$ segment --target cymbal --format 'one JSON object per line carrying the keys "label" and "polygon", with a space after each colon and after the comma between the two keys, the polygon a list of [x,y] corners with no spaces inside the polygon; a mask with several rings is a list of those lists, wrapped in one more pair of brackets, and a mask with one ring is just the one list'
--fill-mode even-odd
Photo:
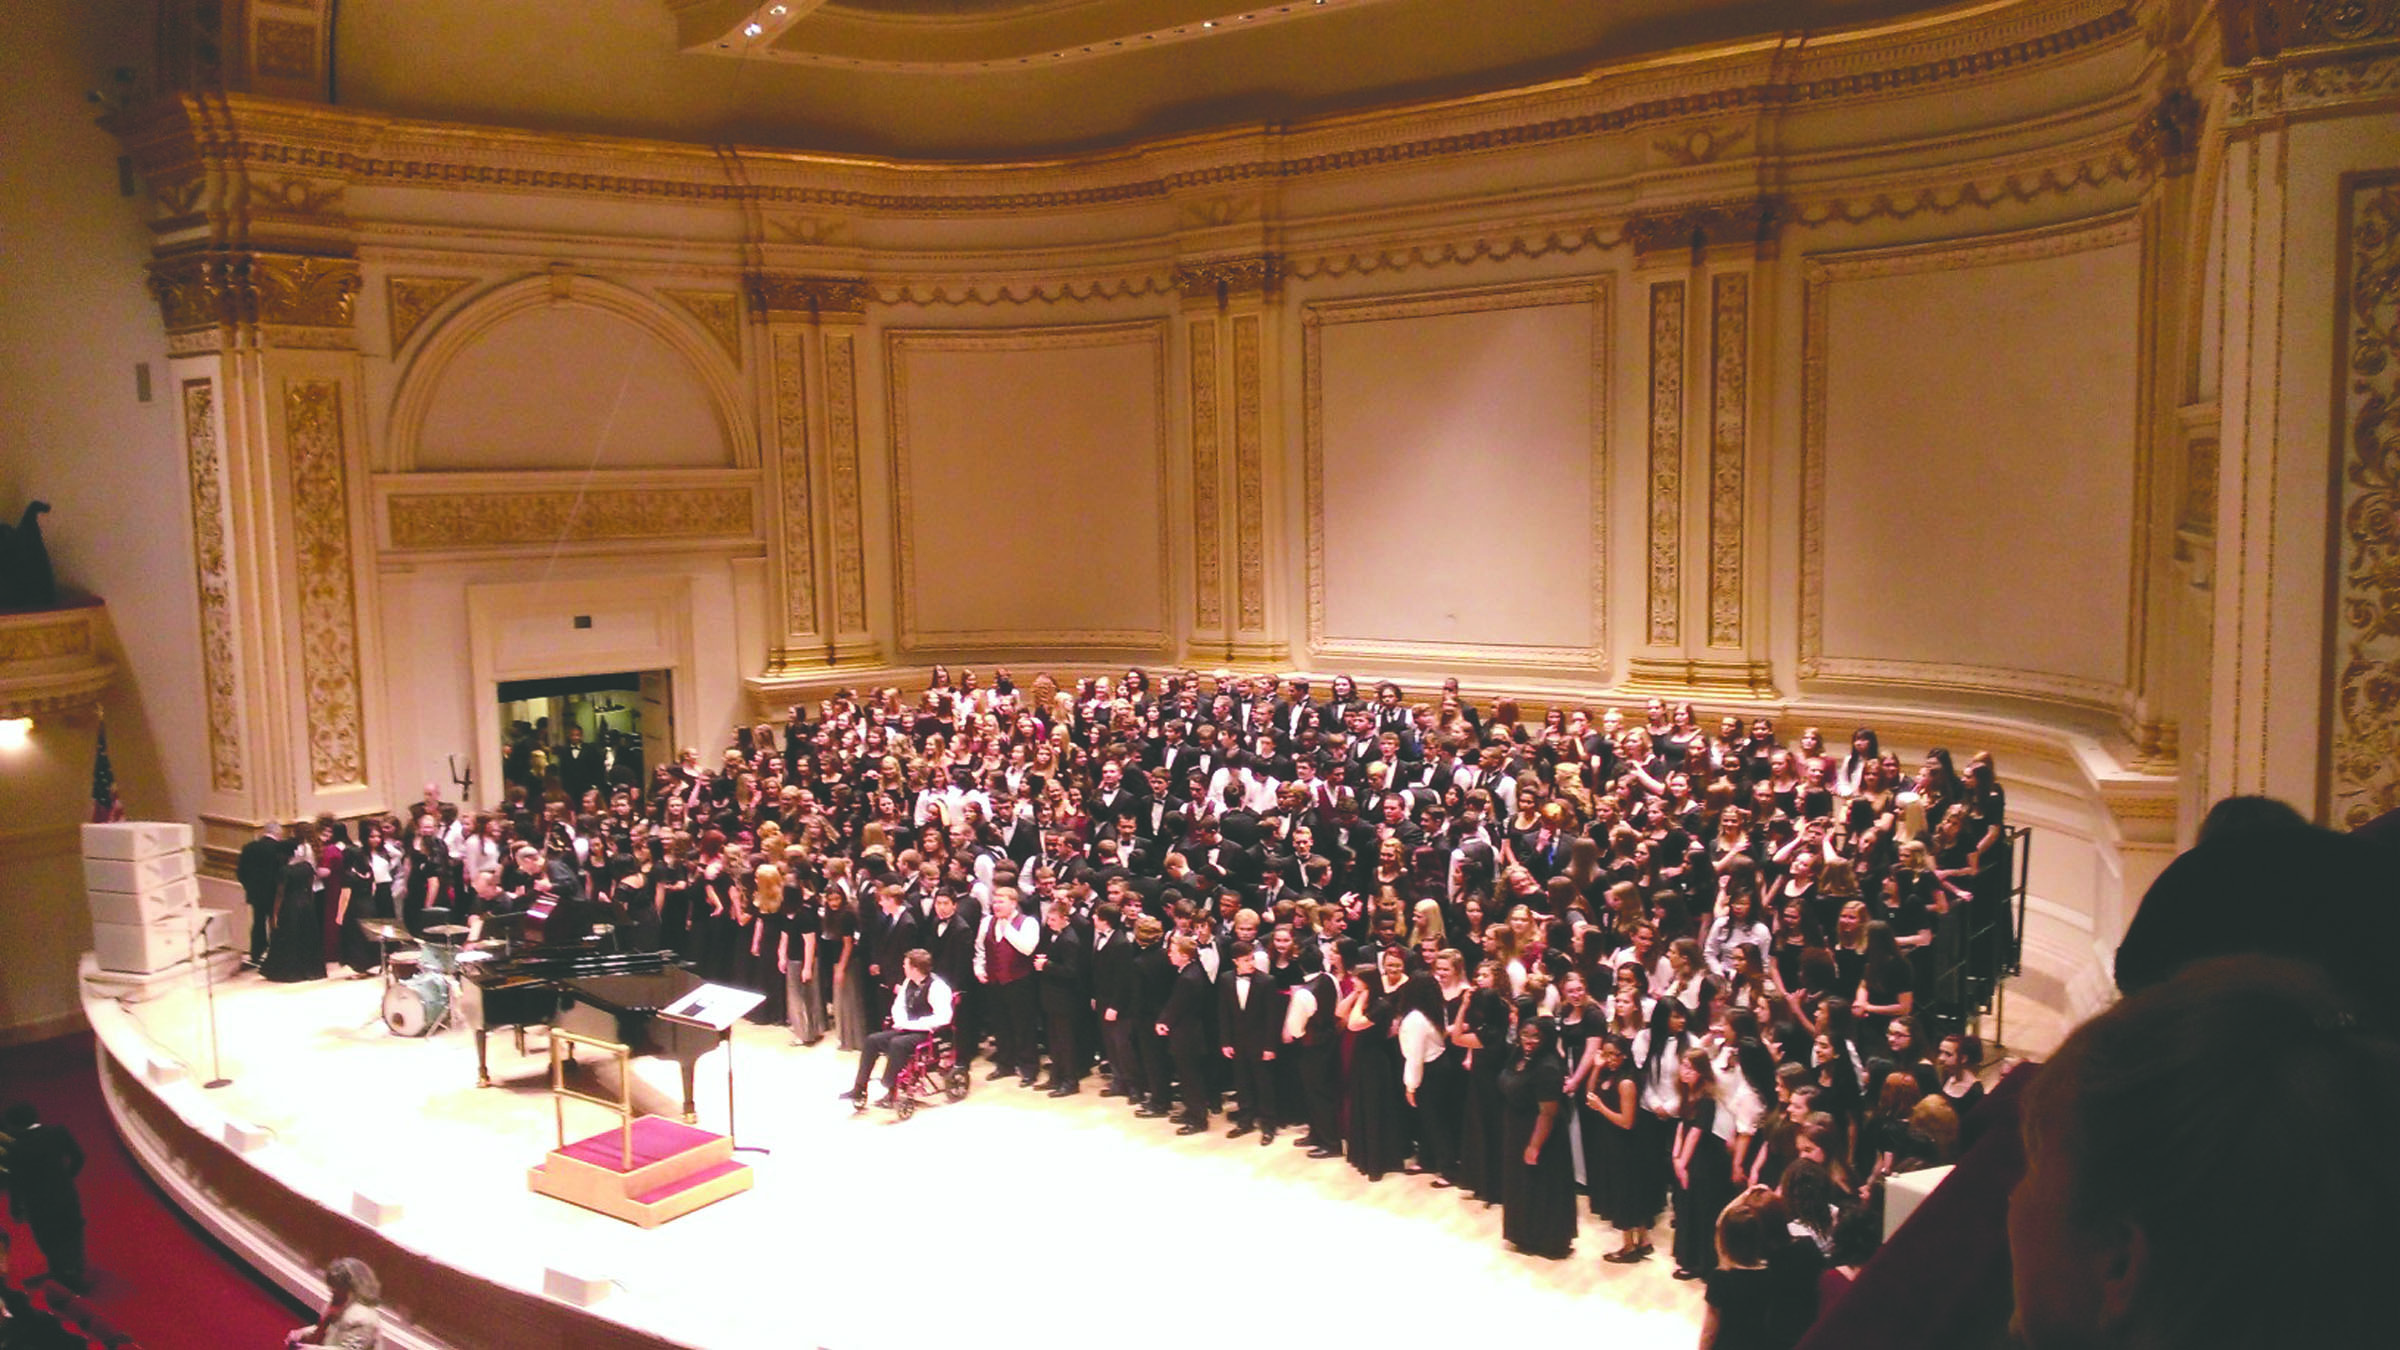
{"label": "cymbal", "polygon": [[391,942],[409,941],[411,937],[404,924],[397,921],[373,919],[361,919],[360,924],[361,930],[369,937],[378,941]]}
{"label": "cymbal", "polygon": [[468,926],[456,924],[445,924],[430,927],[426,931],[429,936],[440,937],[458,937],[466,935],[471,931]]}

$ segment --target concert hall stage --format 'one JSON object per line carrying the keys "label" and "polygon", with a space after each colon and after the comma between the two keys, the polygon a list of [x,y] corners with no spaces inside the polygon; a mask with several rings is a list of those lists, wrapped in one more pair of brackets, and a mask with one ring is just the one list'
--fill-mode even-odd
{"label": "concert hall stage", "polygon": [[[247,973],[220,982],[215,995],[226,1087],[211,1092],[205,1009],[197,981],[124,1005],[85,984],[103,1088],[130,1149],[173,1198],[244,1257],[304,1298],[322,1293],[315,1273],[332,1255],[362,1255],[384,1279],[388,1344],[400,1347],[820,1346],[838,1350],[951,1340],[1060,1346],[1216,1347],[1229,1338],[1424,1344],[1486,1338],[1495,1326],[1556,1327],[1576,1340],[1668,1348],[1694,1343],[1702,1311],[1700,1286],[1672,1281],[1663,1229],[1657,1258],[1630,1268],[1601,1262],[1617,1238],[1588,1217],[1574,1258],[1554,1263],[1505,1251],[1498,1213],[1406,1176],[1370,1184],[1345,1165],[1249,1138],[1183,1137],[1095,1092],[1061,1100],[981,1077],[964,1103],[930,1105],[907,1122],[840,1103],[856,1059],[831,1047],[793,1048],[781,1028],[739,1026],[734,1039],[738,1139],[756,1187],[649,1231],[531,1192],[525,1174],[557,1141],[540,1034],[521,1056],[508,1032],[492,1035],[493,1088],[477,1089],[471,1032],[398,1039],[377,1020],[380,979],[273,985]],[[672,1117],[680,1093],[672,1060],[636,1060],[637,1104]],[[699,1064],[699,1125],[728,1129],[724,1051]],[[611,1124],[608,1111],[569,1102],[568,1133],[580,1139]],[[577,1288],[601,1292],[587,1309],[568,1302]]]}

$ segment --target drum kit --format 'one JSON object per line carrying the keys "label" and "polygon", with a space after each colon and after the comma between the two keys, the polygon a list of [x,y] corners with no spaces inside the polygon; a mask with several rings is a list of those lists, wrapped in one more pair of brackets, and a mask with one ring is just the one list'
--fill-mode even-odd
{"label": "drum kit", "polygon": [[[426,1037],[453,1024],[460,1006],[459,985],[466,968],[492,959],[503,944],[496,939],[467,943],[467,926],[447,923],[428,928],[422,940],[414,937],[398,922],[371,920],[361,926],[384,947],[385,986],[381,1004],[381,1020],[392,1034],[407,1037]],[[394,949],[414,942],[414,952]]]}

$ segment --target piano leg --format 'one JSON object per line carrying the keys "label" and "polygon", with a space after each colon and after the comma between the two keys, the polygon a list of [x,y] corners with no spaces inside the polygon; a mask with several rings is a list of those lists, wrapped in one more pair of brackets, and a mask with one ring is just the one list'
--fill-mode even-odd
{"label": "piano leg", "polygon": [[696,1060],[686,1059],[680,1063],[683,1097],[682,1112],[684,1124],[692,1125],[697,1123],[695,1090]]}
{"label": "piano leg", "polygon": [[474,1033],[478,1065],[478,1079],[477,1086],[481,1088],[491,1086],[491,1080],[488,1069],[487,1046],[488,1032],[481,1028],[477,1028]]}

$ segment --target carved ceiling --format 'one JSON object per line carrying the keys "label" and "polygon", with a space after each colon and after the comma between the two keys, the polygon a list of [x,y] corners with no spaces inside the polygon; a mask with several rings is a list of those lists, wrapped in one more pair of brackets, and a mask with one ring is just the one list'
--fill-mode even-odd
{"label": "carved ceiling", "polygon": [[1919,0],[750,0],[585,0],[569,7],[529,0],[345,0],[334,36],[338,102],[403,115],[556,130],[922,157],[1024,155],[1502,89],[1583,73],[1597,65],[1698,46],[1809,35],[1941,9],[1990,9],[2010,0],[1945,5]]}

